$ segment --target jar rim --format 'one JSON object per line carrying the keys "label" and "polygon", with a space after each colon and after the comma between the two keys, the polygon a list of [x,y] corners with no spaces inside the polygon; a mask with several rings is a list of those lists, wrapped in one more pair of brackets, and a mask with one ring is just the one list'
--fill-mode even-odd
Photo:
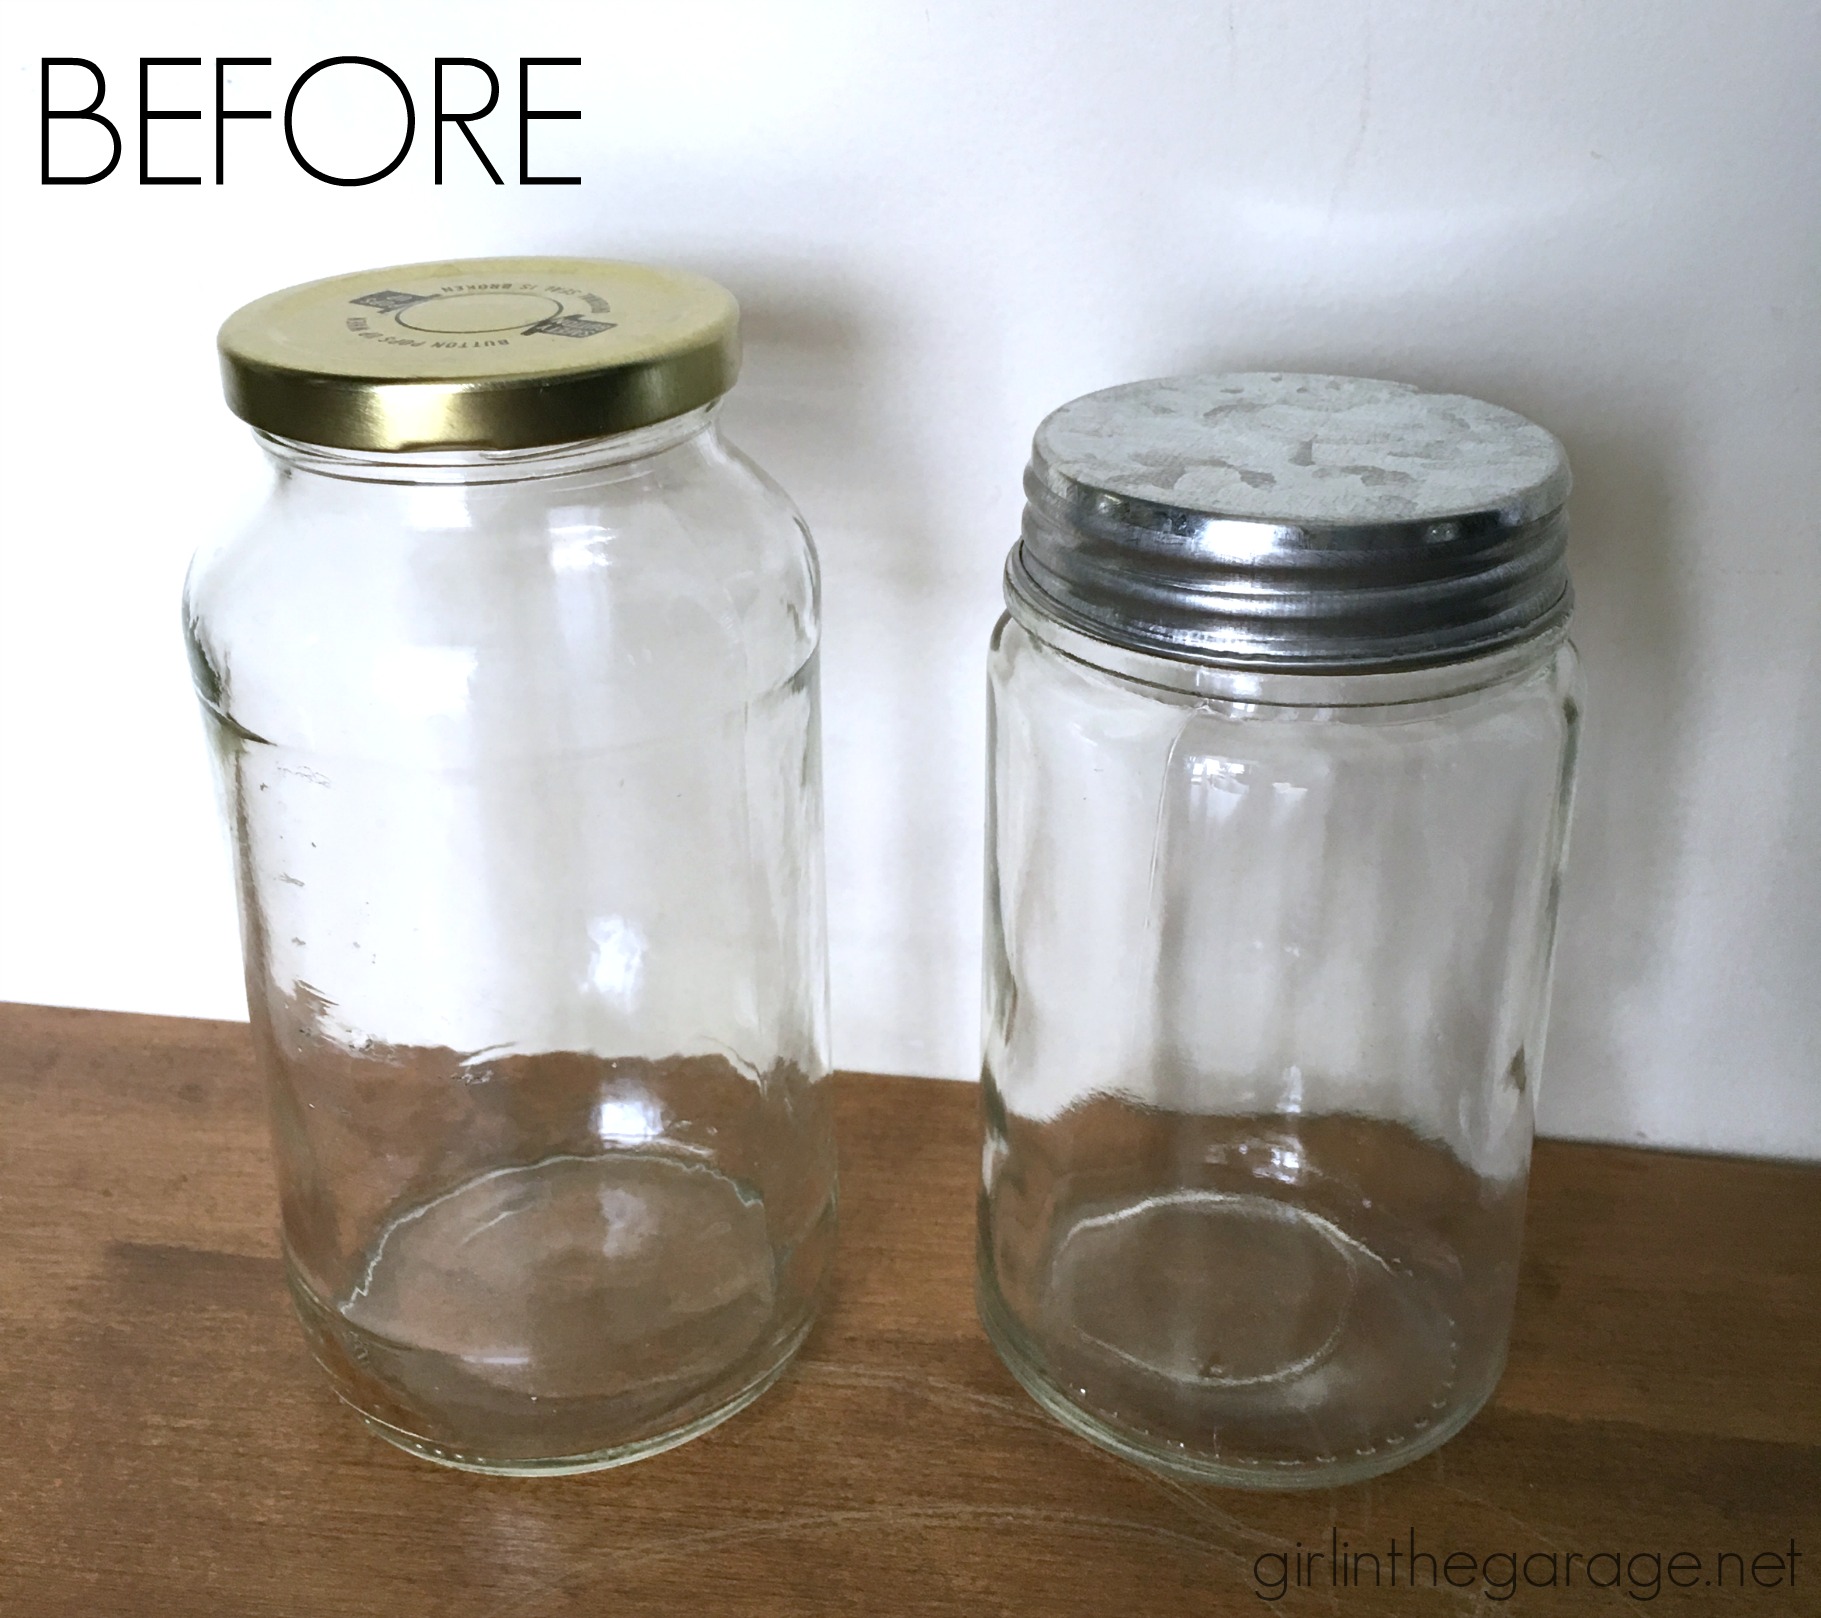
{"label": "jar rim", "polygon": [[1178,699],[1310,713],[1360,712],[1418,706],[1465,696],[1529,677],[1572,643],[1565,617],[1526,637],[1462,658],[1398,668],[1294,668],[1189,661],[1153,650],[1120,646],[1029,608],[1008,595],[1005,617],[1052,653],[1101,674]]}
{"label": "jar rim", "polygon": [[565,477],[648,459],[679,446],[714,427],[721,402],[717,400],[650,426],[553,444],[507,449],[456,447],[406,451],[361,449],[328,446],[255,428],[254,436],[268,456],[283,467],[351,482],[430,485],[509,483]]}

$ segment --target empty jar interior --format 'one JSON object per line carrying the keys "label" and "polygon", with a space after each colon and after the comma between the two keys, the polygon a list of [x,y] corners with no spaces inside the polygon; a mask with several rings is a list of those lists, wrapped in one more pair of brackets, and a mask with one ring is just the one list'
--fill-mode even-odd
{"label": "empty jar interior", "polygon": [[1572,654],[1559,636],[1481,665],[1385,679],[1251,678],[1232,691],[1132,653],[1098,667],[1008,619],[993,651],[985,1173],[981,1206],[983,1316],[1010,1366],[1051,1410],[1113,1448],[1194,1476],[1281,1486],[1326,1484],[1394,1466],[1447,1438],[1487,1398],[1501,1369],[1515,1283],[1574,715]]}

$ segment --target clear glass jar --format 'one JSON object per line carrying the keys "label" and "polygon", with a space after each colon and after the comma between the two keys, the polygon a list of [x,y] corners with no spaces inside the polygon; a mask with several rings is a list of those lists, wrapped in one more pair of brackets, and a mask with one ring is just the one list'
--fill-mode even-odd
{"label": "clear glass jar", "polygon": [[[1248,376],[1134,385],[1064,406],[1038,433],[1024,540],[1008,567],[1008,607],[993,640],[980,1301],[988,1335],[1024,1386],[1065,1423],[1130,1458],[1189,1477],[1251,1486],[1324,1487],[1389,1469],[1434,1448],[1472,1418],[1500,1377],[1514,1296],[1579,704],[1562,549],[1566,462],[1542,430],[1473,402],[1347,379]],[[1384,466],[1411,473],[1401,508],[1377,496]]]}
{"label": "clear glass jar", "polygon": [[[805,527],[781,491],[720,438],[713,400],[731,377],[731,299],[687,277],[674,295],[627,278],[655,273],[576,261],[494,261],[380,272],[278,296],[342,311],[420,292],[408,330],[496,326],[580,285],[613,310],[647,299],[615,328],[631,343],[666,318],[663,340],[687,356],[689,299],[708,302],[725,373],[628,407],[614,348],[572,384],[571,427],[661,412],[660,420],[553,444],[375,447],[320,442],[367,435],[234,391],[246,326],[223,328],[231,399],[262,427],[294,420],[320,440],[261,433],[277,475],[270,503],[249,529],[195,560],[185,594],[188,637],[235,844],[251,1025],[271,1099],[287,1273],[312,1348],[342,1397],[386,1438],[429,1458],[482,1470],[547,1473],[615,1464],[680,1442],[730,1415],[777,1377],[810,1326],[834,1241],[835,1159],[827,1103],[815,558]],[[390,397],[381,378],[367,412],[422,434],[423,401]],[[512,437],[511,391],[465,410],[497,413],[488,437]],[[256,310],[255,329],[298,326],[296,304]],[[319,374],[357,362],[319,344],[307,363]],[[465,351],[440,349],[416,364],[458,368]]]}

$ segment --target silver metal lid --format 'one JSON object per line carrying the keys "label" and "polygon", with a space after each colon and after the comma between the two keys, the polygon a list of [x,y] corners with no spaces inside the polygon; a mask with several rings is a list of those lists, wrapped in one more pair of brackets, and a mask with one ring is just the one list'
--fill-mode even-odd
{"label": "silver metal lid", "polygon": [[1103,390],[1066,404],[1044,420],[1034,438],[1022,540],[1007,560],[1007,602],[1113,644],[1195,662],[1274,669],[1388,670],[1473,657],[1562,625],[1573,606],[1565,553],[1569,467],[1554,436],[1515,413],[1464,396],[1428,393],[1406,384],[1347,377],[1243,373],[1153,380]]}

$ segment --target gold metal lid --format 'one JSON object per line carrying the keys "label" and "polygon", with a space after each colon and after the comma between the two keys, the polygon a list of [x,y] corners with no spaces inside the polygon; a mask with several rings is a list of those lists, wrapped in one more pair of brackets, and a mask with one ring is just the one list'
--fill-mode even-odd
{"label": "gold metal lid", "polygon": [[612,261],[565,258],[497,258],[424,263],[328,278],[279,291],[242,307],[223,324],[218,339],[227,402],[235,414],[263,431],[313,444],[357,450],[515,449],[587,439],[649,426],[707,404],[728,391],[738,370],[738,308],[719,284],[687,272]]}

